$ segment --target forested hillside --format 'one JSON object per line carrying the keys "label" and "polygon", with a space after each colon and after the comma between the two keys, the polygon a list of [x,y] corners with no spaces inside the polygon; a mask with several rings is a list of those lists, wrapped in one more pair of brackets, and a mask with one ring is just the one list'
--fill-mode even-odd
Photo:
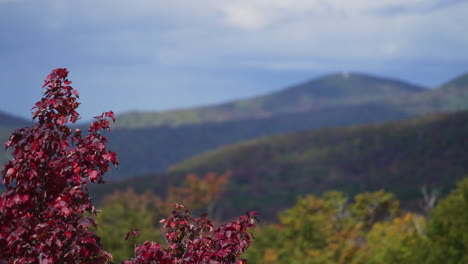
{"label": "forested hillside", "polygon": [[468,111],[455,113],[431,115],[403,121],[369,125],[317,130],[263,138],[219,148],[199,155],[173,166],[167,174],[151,175],[108,184],[105,188],[96,191],[97,197],[115,189],[133,187],[139,191],[149,189],[159,192],[164,192],[165,186],[179,182],[187,173],[196,173],[202,175],[208,172],[223,173],[227,171],[233,172],[225,196],[221,200],[223,215],[231,215],[242,208],[258,210],[268,217],[272,217],[281,209],[291,205],[297,195],[309,193],[319,193],[332,189],[340,190],[350,195],[365,191],[383,189],[396,193],[398,197],[406,201],[417,199],[421,197],[420,187],[425,186],[443,191],[452,187],[455,182],[462,177],[468,175],[468,137]]}
{"label": "forested hillside", "polygon": [[[112,172],[109,178],[114,179],[130,177],[147,173],[162,172],[174,164],[198,154],[218,147],[264,136],[317,129],[383,122],[393,120],[399,120],[420,114],[464,109],[468,109],[468,84],[466,74],[449,82],[436,89],[430,90],[400,81],[353,73],[353,74],[334,74],[325,76],[300,85],[290,87],[269,95],[227,103],[218,106],[163,113],[154,113],[143,115],[137,114],[130,119],[136,122],[125,125],[126,115],[117,116],[117,125],[109,135],[111,147],[120,154],[121,165],[119,169]],[[196,113],[198,121],[194,121],[189,113]],[[213,115],[219,115],[223,118],[214,118]],[[165,118],[156,117],[161,114]],[[4,159],[6,154],[0,154]],[[183,117],[179,118],[180,113]]]}
{"label": "forested hillside", "polygon": [[[176,120],[165,122],[166,126],[152,127],[152,120],[163,120],[158,118],[146,120],[147,128],[133,129],[118,127],[110,135],[112,147],[121,153],[122,167],[117,171],[112,173],[112,177],[119,178],[165,170],[169,166],[199,153],[213,149],[223,145],[235,143],[264,136],[322,128],[383,122],[391,120],[399,120],[422,114],[468,109],[468,85],[465,75],[448,82],[439,88],[432,90],[426,90],[414,85],[395,80],[372,77],[357,74],[345,75],[340,74],[327,76],[265,96],[226,104],[218,107],[202,108],[210,113],[223,114],[226,109],[234,113],[242,113],[246,116],[234,114],[222,119],[227,121],[212,122],[208,119],[200,119],[201,124],[183,125],[191,122],[172,123]],[[193,113],[198,113],[198,109],[192,109]],[[137,115],[135,120],[143,116]],[[180,112],[169,112],[175,114]]]}
{"label": "forested hillside", "polygon": [[196,125],[189,125],[177,127],[167,127],[132,129],[115,129],[108,135],[111,148],[120,154],[121,166],[110,174],[110,178],[119,178],[132,176],[144,173],[161,172],[165,170],[171,165],[202,152],[224,145],[243,141],[264,136],[329,127],[337,127],[358,124],[375,123],[408,118],[407,114],[391,109],[384,105],[372,104],[334,108],[281,115],[275,116],[267,119],[251,120],[242,120],[218,123],[211,123]]}

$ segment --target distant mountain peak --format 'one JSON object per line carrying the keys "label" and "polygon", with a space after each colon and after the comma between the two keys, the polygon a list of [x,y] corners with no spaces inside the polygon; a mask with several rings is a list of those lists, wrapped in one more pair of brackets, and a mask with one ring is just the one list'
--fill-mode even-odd
{"label": "distant mountain peak", "polygon": [[327,97],[331,100],[340,100],[354,98],[357,100],[361,99],[365,101],[372,98],[372,100],[378,97],[385,97],[402,93],[411,93],[425,91],[424,87],[399,80],[355,72],[340,72],[326,75],[308,81],[298,85],[289,87],[278,92],[265,97],[278,96],[285,96],[287,93],[295,96],[309,96],[322,98]]}
{"label": "distant mountain peak", "polygon": [[345,80],[346,79],[350,78],[352,74],[348,72],[342,72],[342,76]]}

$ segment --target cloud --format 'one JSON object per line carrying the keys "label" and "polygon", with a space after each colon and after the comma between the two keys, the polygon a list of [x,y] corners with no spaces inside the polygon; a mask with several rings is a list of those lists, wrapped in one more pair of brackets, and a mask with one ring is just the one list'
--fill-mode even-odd
{"label": "cloud", "polygon": [[224,10],[226,13],[226,19],[227,23],[242,29],[252,30],[259,29],[265,26],[267,21],[263,18],[262,18],[260,13],[255,10],[251,9],[251,8],[233,5],[229,5],[224,8]]}
{"label": "cloud", "polygon": [[276,71],[282,71],[287,70],[285,71],[304,70],[321,70],[325,67],[317,62],[305,61],[298,60],[294,61],[282,61],[267,63],[266,68]]}
{"label": "cloud", "polygon": [[[45,10],[35,16],[46,31],[60,33],[77,40],[77,48],[89,56],[134,57],[170,65],[200,64],[204,65],[221,63],[226,58],[248,58],[252,60],[276,60],[286,57],[285,64],[290,63],[293,58],[324,56],[369,59],[416,58],[430,55],[446,59],[460,58],[462,49],[468,38],[459,31],[468,23],[465,13],[468,9],[466,2],[445,0],[355,0],[351,1],[333,0],[182,0],[165,1],[161,0],[138,0],[134,1],[114,0],[92,1],[88,0],[76,1],[49,0],[44,2]],[[450,48],[434,53],[443,44]],[[245,63],[234,59],[231,63],[241,65]]]}
{"label": "cloud", "polygon": [[[146,94],[157,94],[171,84],[187,91],[192,82],[181,78],[193,78],[193,90],[215,89],[226,80],[233,80],[228,73],[262,72],[287,73],[298,71],[321,73],[345,70],[372,71],[376,69],[400,69],[399,65],[419,65],[426,67],[437,67],[435,63],[427,64],[427,60],[462,66],[468,59],[468,36],[465,31],[468,26],[468,1],[454,0],[231,0],[79,0],[0,0],[0,33],[2,37],[0,44],[1,69],[10,69],[8,74],[0,72],[0,86],[9,86],[8,77],[14,72],[26,68],[32,73],[36,68],[44,70],[56,66],[66,66],[88,79],[89,90],[98,89],[111,89],[104,86],[107,82],[122,94],[129,95],[124,86],[134,84],[144,90],[145,83],[151,83],[159,91],[150,91]],[[226,75],[222,78],[207,73],[223,71]]]}
{"label": "cloud", "polygon": [[219,8],[224,11],[227,24],[241,29],[252,30],[262,29],[269,26],[275,26],[275,24],[305,17],[332,17],[337,18],[341,17],[354,18],[361,16],[365,16],[385,13],[394,15],[402,13],[406,13],[428,11],[461,3],[461,0],[381,0],[377,1],[363,0],[344,1],[340,0],[237,0],[232,1],[219,1]]}
{"label": "cloud", "polygon": [[[267,53],[271,56],[285,55],[301,57],[312,57],[353,58],[358,60],[415,59],[420,59],[428,56],[441,59],[468,59],[462,47],[466,42],[468,38],[460,31],[460,27],[468,25],[468,21],[465,14],[468,10],[468,3],[455,2],[451,5],[440,5],[441,1],[429,1],[415,0],[367,1],[363,0],[351,1],[295,1],[296,4],[284,5],[283,1],[250,1],[237,1],[233,4],[244,8],[255,15],[261,23],[256,24],[247,31],[238,34],[237,38],[242,40],[239,46],[249,45],[249,49],[257,54],[263,54]],[[394,12],[390,15],[381,15],[384,10],[393,9],[397,6],[401,7],[399,12]],[[242,29],[246,26],[239,21],[238,29]]]}

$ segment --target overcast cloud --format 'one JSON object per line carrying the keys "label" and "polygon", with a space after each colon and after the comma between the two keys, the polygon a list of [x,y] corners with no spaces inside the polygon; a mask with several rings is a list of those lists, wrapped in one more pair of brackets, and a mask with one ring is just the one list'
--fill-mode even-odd
{"label": "overcast cloud", "polygon": [[357,71],[404,79],[432,87],[468,70],[468,1],[442,0],[172,0],[137,0],[133,1],[115,0],[88,1],[44,0],[40,1],[0,0],[0,85],[2,100],[0,110],[27,116],[32,105],[41,95],[40,84],[49,71],[57,67],[69,67],[74,85],[82,95],[81,112],[84,118],[112,109],[119,113],[130,110],[163,110],[212,103],[264,93],[330,72]]}

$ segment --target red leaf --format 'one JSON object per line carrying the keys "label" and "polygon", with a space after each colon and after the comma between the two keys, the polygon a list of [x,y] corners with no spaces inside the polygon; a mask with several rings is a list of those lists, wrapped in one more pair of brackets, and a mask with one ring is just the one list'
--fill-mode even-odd
{"label": "red leaf", "polygon": [[125,240],[129,240],[128,239],[130,236],[137,237],[139,236],[139,231],[137,230],[133,230],[132,232],[128,232],[126,235]]}
{"label": "red leaf", "polygon": [[105,116],[110,118],[114,121],[112,122],[115,122],[115,116],[113,112],[114,111],[109,111],[105,113]]}
{"label": "red leaf", "polygon": [[42,264],[51,264],[54,262],[49,258],[42,258],[39,263]]}
{"label": "red leaf", "polygon": [[14,168],[9,168],[6,173],[6,176],[9,177],[14,175],[16,171],[16,169]]}
{"label": "red leaf", "polygon": [[109,152],[102,155],[102,157],[106,160],[115,164],[117,161],[117,156],[115,152],[111,151],[109,151]]}
{"label": "red leaf", "polygon": [[93,171],[89,171],[88,174],[90,180],[93,181],[97,180],[99,176],[99,172],[95,170],[91,170]]}

